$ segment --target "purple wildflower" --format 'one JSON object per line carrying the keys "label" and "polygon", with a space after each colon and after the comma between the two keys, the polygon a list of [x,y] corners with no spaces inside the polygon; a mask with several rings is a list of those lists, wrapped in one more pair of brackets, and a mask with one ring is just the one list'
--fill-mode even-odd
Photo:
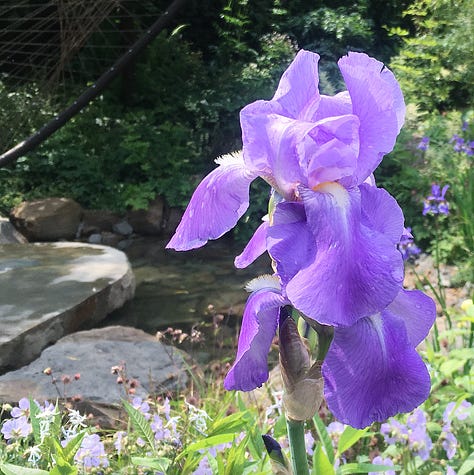
{"label": "purple wildflower", "polygon": [[193,475],[213,475],[213,471],[210,466],[208,457],[207,455],[203,457],[202,457],[197,468],[196,469],[193,473]]}
{"label": "purple wildflower", "polygon": [[98,434],[93,434],[91,435],[86,435],[83,440],[81,446],[75,455],[74,460],[78,463],[82,464],[84,468],[101,467],[107,467],[109,464],[103,443],[101,442]]}
{"label": "purple wildflower", "polygon": [[407,417],[408,439],[408,446],[414,455],[419,457],[424,461],[428,460],[433,444],[431,439],[427,431],[426,422],[427,424],[426,415],[421,408],[417,408],[414,412]]}
{"label": "purple wildflower", "polygon": [[405,228],[398,245],[398,248],[402,255],[403,260],[406,261],[419,256],[422,250],[414,243],[414,239],[411,233],[411,227]]}
{"label": "purple wildflower", "polygon": [[32,428],[25,416],[21,416],[16,418],[6,420],[3,425],[1,431],[5,440],[17,439],[26,437],[32,432]]}
{"label": "purple wildflower", "polygon": [[468,130],[469,126],[469,122],[465,120],[462,123],[462,131],[464,132]]}
{"label": "purple wildflower", "polygon": [[449,215],[449,204],[446,200],[445,195],[448,189],[449,189],[449,185],[446,185],[441,189],[440,185],[436,184],[432,184],[431,195],[426,198],[424,202],[423,215],[425,215],[429,213],[434,214],[442,214]]}
{"label": "purple wildflower", "polygon": [[44,402],[42,406],[37,400],[34,401],[40,410],[41,413],[52,414],[54,414],[56,411],[55,405],[46,400]]}
{"label": "purple wildflower", "polygon": [[454,134],[450,140],[449,143],[454,143],[453,147],[454,151],[459,152],[463,151],[464,141],[465,143],[464,138],[460,137],[458,134]]}
{"label": "purple wildflower", "polygon": [[465,420],[470,415],[472,404],[464,399],[460,404],[453,402],[448,403],[445,410],[443,414],[443,421],[449,424],[451,420],[455,418],[460,421]]}
{"label": "purple wildflower", "polygon": [[[394,466],[393,461],[389,458],[383,458],[381,455],[377,456],[373,459],[372,464],[377,465]],[[368,472],[368,475],[376,475],[382,473],[386,474],[387,475],[396,475],[394,470],[387,470],[389,471],[381,472]]]}
{"label": "purple wildflower", "polygon": [[426,151],[429,147],[430,138],[428,136],[424,136],[421,140],[417,147],[418,149],[422,151]]}
{"label": "purple wildflower", "polygon": [[28,398],[21,398],[18,404],[18,407],[13,407],[11,411],[11,416],[14,418],[22,417],[23,416],[27,418],[29,417],[30,411],[30,403]]}
{"label": "purple wildflower", "polygon": [[159,441],[162,440],[170,439],[171,437],[171,431],[167,428],[164,426],[163,421],[160,416],[156,415],[154,415],[152,421],[150,425],[152,430],[155,435],[155,440]]}
{"label": "purple wildflower", "polygon": [[314,452],[315,440],[311,432],[307,431],[304,436],[306,451],[310,457],[311,456],[315,453]]}
{"label": "purple wildflower", "polygon": [[409,431],[408,440],[408,446],[411,450],[414,455],[420,457],[424,461],[429,459],[430,452],[433,446],[432,441],[425,427],[418,426]]}
{"label": "purple wildflower", "polygon": [[327,431],[331,439],[332,444],[334,448],[337,448],[339,439],[344,431],[345,429],[345,425],[337,421],[332,421],[327,427]]}
{"label": "purple wildflower", "polygon": [[245,267],[267,250],[275,263],[278,285],[257,289],[250,295],[244,314],[236,359],[224,382],[226,389],[252,390],[268,379],[267,355],[279,321],[280,307],[290,304],[317,323],[335,327],[334,338],[322,368],[326,401],[338,420],[361,428],[397,413],[411,410],[427,398],[430,386],[429,374],[415,347],[426,336],[435,316],[434,302],[419,292],[402,290],[403,260],[397,246],[403,233],[403,213],[392,196],[374,185],[373,172],[385,154],[391,151],[404,120],[405,106],[400,88],[392,73],[378,61],[362,53],[350,53],[338,62],[348,90],[331,97],[320,94],[318,88],[318,55],[301,50],[283,75],[272,101],[255,101],[241,111],[243,150],[241,155],[227,156],[218,161],[219,166],[203,180],[196,190],[168,247],[178,250],[193,249],[219,237],[232,228],[248,207],[250,183],[259,176],[273,187],[269,220],[263,222],[235,263],[238,268]]}
{"label": "purple wildflower", "polygon": [[441,435],[442,441],[442,446],[446,453],[448,460],[451,460],[455,456],[457,449],[457,439],[451,429],[449,425],[444,425]]}
{"label": "purple wildflower", "polygon": [[132,401],[132,406],[143,414],[146,419],[148,420],[151,418],[150,409],[148,402],[144,401],[143,401],[141,397],[134,397]]}
{"label": "purple wildflower", "polygon": [[404,445],[407,443],[408,437],[408,430],[407,426],[392,418],[388,422],[381,425],[380,433],[383,435],[385,443],[389,445],[398,443]]}
{"label": "purple wildflower", "polygon": [[467,143],[464,150],[466,154],[470,156],[474,155],[474,141],[471,141]]}
{"label": "purple wildflower", "polygon": [[452,467],[448,466],[447,465],[446,474],[447,475],[456,475],[456,473],[454,469]]}
{"label": "purple wildflower", "polygon": [[118,455],[120,456],[122,452],[125,448],[126,446],[126,440],[127,432],[123,431],[117,431],[115,434],[114,446],[116,450]]}

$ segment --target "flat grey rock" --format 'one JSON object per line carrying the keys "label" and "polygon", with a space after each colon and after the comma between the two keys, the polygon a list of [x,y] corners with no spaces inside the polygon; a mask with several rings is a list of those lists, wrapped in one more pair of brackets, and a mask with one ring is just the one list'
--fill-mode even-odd
{"label": "flat grey rock", "polygon": [[[125,396],[124,387],[116,383],[117,375],[112,374],[111,366],[125,365],[126,378],[138,380],[139,384],[136,388],[136,395],[144,397],[150,394],[162,394],[168,391],[182,388],[188,380],[186,356],[182,351],[161,343],[154,337],[140,330],[128,327],[113,326],[99,329],[78,332],[65,337],[52,346],[44,350],[38,359],[24,367],[0,376],[0,402],[16,402],[23,397],[30,396],[38,400],[55,400],[60,396],[73,397],[79,395],[83,401],[107,405],[119,403]],[[44,375],[44,370],[48,367],[52,369],[52,376],[56,378],[59,392],[51,381],[51,376]],[[64,386],[60,378],[65,375],[71,376],[72,382]],[[80,379],[76,380],[72,377],[80,372]]]}
{"label": "flat grey rock", "polygon": [[0,373],[23,366],[39,356],[42,350],[62,337],[77,330],[94,326],[111,312],[119,308],[134,295],[135,281],[129,262],[125,254],[119,250],[104,246],[80,243],[60,242],[59,243],[7,244],[0,246]]}
{"label": "flat grey rock", "polygon": [[0,216],[0,244],[17,243],[28,243],[27,239],[18,231],[16,229],[10,221],[6,218]]}

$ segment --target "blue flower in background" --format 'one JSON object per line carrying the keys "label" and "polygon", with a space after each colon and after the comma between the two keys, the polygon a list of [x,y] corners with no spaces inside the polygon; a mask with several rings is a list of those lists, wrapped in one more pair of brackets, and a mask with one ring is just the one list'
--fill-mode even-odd
{"label": "blue flower in background", "polygon": [[427,136],[423,136],[417,147],[419,150],[426,151],[429,147],[430,138]]}
{"label": "blue flower in background", "polygon": [[414,238],[411,232],[411,227],[405,228],[399,243],[398,248],[402,255],[403,260],[406,261],[410,260],[410,259],[418,257],[421,253],[421,249],[414,243]]}
{"label": "blue flower in background", "polygon": [[446,192],[449,188],[449,185],[446,185],[441,189],[440,185],[436,184],[432,184],[431,195],[427,197],[424,201],[423,215],[429,214],[440,214],[449,215],[449,204],[445,197]]}

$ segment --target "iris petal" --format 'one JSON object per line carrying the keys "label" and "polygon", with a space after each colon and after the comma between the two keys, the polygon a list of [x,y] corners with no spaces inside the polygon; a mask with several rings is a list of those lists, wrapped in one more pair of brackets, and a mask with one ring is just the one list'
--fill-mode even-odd
{"label": "iris petal", "polygon": [[257,229],[248,243],[241,254],[235,258],[234,263],[235,267],[240,268],[244,268],[252,263],[266,251],[266,238],[267,230],[269,225],[268,221],[264,221]]}
{"label": "iris petal", "polygon": [[403,233],[404,229],[404,218],[402,210],[395,199],[386,190],[367,184],[363,184],[359,187],[361,194],[362,224],[383,234],[390,239],[393,244],[398,244]]}
{"label": "iris petal", "polygon": [[360,320],[353,327],[343,328],[335,328],[334,338],[326,357],[322,368],[325,385],[325,397],[330,409],[338,420],[357,428],[363,428],[375,421],[382,421],[400,412],[410,412],[428,397],[430,389],[430,377],[425,365],[409,340],[403,319],[388,310],[374,316]]}
{"label": "iris petal", "polygon": [[307,146],[313,143],[312,139],[308,137],[309,132],[317,126],[311,122],[298,121],[280,114],[279,105],[275,102],[258,101],[244,108],[240,113],[242,132],[244,161],[253,169],[259,170],[259,175],[264,179],[288,200],[294,200],[295,183],[306,183],[307,181],[304,171],[299,164],[305,161]]}
{"label": "iris petal", "polygon": [[270,290],[263,290],[253,293],[249,298],[243,316],[241,332],[239,338],[236,360],[224,380],[224,387],[228,390],[235,390],[250,391],[262,385],[268,378],[268,355],[272,341],[277,329],[280,307],[287,303],[280,293]]}
{"label": "iris petal", "polygon": [[[384,309],[397,295],[403,280],[403,263],[401,255],[391,241],[378,231],[361,224],[360,192],[356,189],[349,191],[335,183],[321,187],[320,191],[302,190],[301,194],[306,214],[306,225],[300,223],[280,223],[277,209],[274,218],[274,224],[268,231],[269,239],[279,236],[279,247],[270,245],[274,242],[269,240],[269,252],[276,263],[278,274],[285,276],[281,283],[286,284],[286,294],[293,305],[307,316],[323,324],[348,326],[354,324],[358,319],[372,315]],[[300,232],[306,248],[300,249],[295,237]],[[308,243],[307,230],[304,234],[295,227],[309,229],[313,239]]]}
{"label": "iris petal", "polygon": [[288,283],[300,270],[314,260],[316,248],[314,242],[314,238],[306,222],[306,218],[303,203],[296,203],[284,202],[278,204],[273,215],[273,224],[269,229],[267,233],[267,244],[270,255],[274,258],[277,265],[278,274],[282,284],[284,289]]}
{"label": "iris petal", "polygon": [[338,64],[348,89],[352,103],[352,113],[358,116],[360,120],[360,154],[357,168],[354,175],[357,184],[362,183],[373,171],[382,159],[383,155],[391,151],[404,120],[405,106],[400,88],[392,72],[384,67],[382,63],[362,53],[351,53],[339,60]]}
{"label": "iris petal", "polygon": [[320,97],[318,88],[319,80],[318,66],[319,58],[318,54],[307,51],[301,50],[281,77],[278,88],[272,100],[278,102],[284,110],[284,116],[306,120],[312,116],[312,111],[318,109]]}
{"label": "iris petal", "polygon": [[417,290],[402,290],[387,308],[387,311],[400,318],[404,321],[410,343],[414,347],[421,343],[426,337],[436,318],[436,306],[433,300],[422,292]]}
{"label": "iris petal", "polygon": [[193,249],[203,246],[209,240],[218,238],[234,227],[249,206],[249,187],[256,175],[249,171],[245,166],[241,156],[226,156],[221,160],[220,165],[204,178],[195,191],[174,235],[166,247],[180,251]]}

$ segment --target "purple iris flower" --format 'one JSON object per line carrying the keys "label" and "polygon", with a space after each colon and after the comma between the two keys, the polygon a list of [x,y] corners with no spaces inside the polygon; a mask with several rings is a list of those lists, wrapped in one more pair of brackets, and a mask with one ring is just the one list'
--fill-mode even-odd
{"label": "purple iris flower", "polygon": [[[330,409],[338,420],[359,428],[365,427],[376,421],[382,421],[400,412],[408,412],[420,404],[427,398],[430,388],[430,378],[425,365],[415,348],[426,336],[434,320],[434,302],[421,292],[401,290],[392,303],[381,312],[360,320],[350,327],[335,327],[334,337],[322,367],[325,397]],[[236,359],[224,381],[225,388],[248,391],[262,385],[268,378],[267,358],[278,323],[280,307],[288,305],[288,301],[278,289],[277,283],[273,286],[267,281],[250,295],[244,312]]]}
{"label": "purple iris flower", "polygon": [[244,312],[236,360],[225,380],[225,388],[249,391],[259,386],[268,379],[267,355],[278,325],[281,307],[291,305],[320,324],[335,326],[334,338],[322,368],[328,405],[338,420],[356,427],[363,427],[397,413],[410,411],[428,397],[430,384],[429,375],[415,348],[427,334],[435,315],[433,302],[419,291],[403,291],[403,259],[397,247],[403,233],[403,213],[393,197],[375,185],[372,173],[387,152],[391,151],[404,120],[405,106],[399,86],[392,73],[378,61],[362,53],[350,53],[338,62],[348,90],[331,97],[320,94],[318,88],[318,54],[300,51],[281,79],[274,97],[269,101],[255,101],[241,111],[243,153],[220,158],[217,167],[198,186],[168,247],[178,250],[193,249],[219,237],[232,228],[248,207],[250,183],[259,176],[273,186],[269,219],[263,222],[235,263],[237,267],[245,267],[267,250],[274,261],[276,282],[253,289]]}
{"label": "purple iris flower", "polygon": [[440,185],[436,184],[432,184],[431,195],[426,198],[424,202],[423,215],[425,215],[429,213],[434,214],[442,214],[449,215],[449,204],[444,196],[449,188],[449,185],[446,185],[441,189]]}
{"label": "purple iris flower", "polygon": [[[178,250],[192,249],[220,236],[232,228],[248,207],[248,189],[251,181],[260,175],[275,189],[275,201],[298,202],[300,218],[282,231],[286,240],[301,227],[307,239],[305,248],[273,245],[270,254],[280,268],[293,261],[299,263],[285,289],[291,304],[310,317],[324,324],[349,325],[386,307],[397,295],[403,279],[403,261],[393,242],[398,243],[403,230],[403,214],[393,198],[383,190],[367,185],[365,181],[373,182],[371,175],[385,153],[391,151],[404,119],[405,107],[400,89],[392,73],[379,62],[362,53],[350,53],[338,63],[349,90],[332,97],[319,94],[318,88],[318,54],[300,51],[283,76],[272,100],[255,102],[242,109],[243,155],[226,156],[218,162],[220,166],[208,175],[197,188],[174,235],[166,247]],[[245,267],[268,248],[268,238],[275,242],[276,229],[266,220],[257,230],[243,254],[236,258],[236,267]],[[377,208],[383,219],[390,212],[388,233],[381,232],[371,218],[373,208]],[[339,298],[328,299],[329,294]]]}
{"label": "purple iris flower", "polygon": [[464,142],[464,138],[460,137],[458,134],[454,134],[450,140],[449,142],[451,143],[455,142],[454,143],[453,147],[454,151],[459,152],[463,151],[465,140]]}
{"label": "purple iris flower", "polygon": [[258,176],[263,177],[286,201],[299,200],[300,187],[312,189],[324,183],[337,181],[348,187],[357,186],[369,178],[385,153],[391,151],[403,122],[405,109],[401,91],[392,73],[379,62],[362,53],[350,53],[338,62],[349,89],[332,97],[319,94],[318,88],[318,54],[300,51],[281,79],[280,84],[272,100],[254,102],[240,111],[243,137],[243,154],[228,155],[216,161],[220,165],[204,179],[195,191],[181,222],[167,247],[179,250],[187,250],[202,246],[210,239],[216,239],[234,227],[248,207],[250,183]]}
{"label": "purple iris flower", "polygon": [[403,233],[398,244],[398,248],[402,255],[403,260],[407,261],[413,258],[415,258],[421,254],[421,250],[414,242],[414,238],[411,232],[411,227],[405,228]]}
{"label": "purple iris flower", "polygon": [[429,147],[430,138],[427,136],[423,136],[417,147],[419,150],[426,151]]}

